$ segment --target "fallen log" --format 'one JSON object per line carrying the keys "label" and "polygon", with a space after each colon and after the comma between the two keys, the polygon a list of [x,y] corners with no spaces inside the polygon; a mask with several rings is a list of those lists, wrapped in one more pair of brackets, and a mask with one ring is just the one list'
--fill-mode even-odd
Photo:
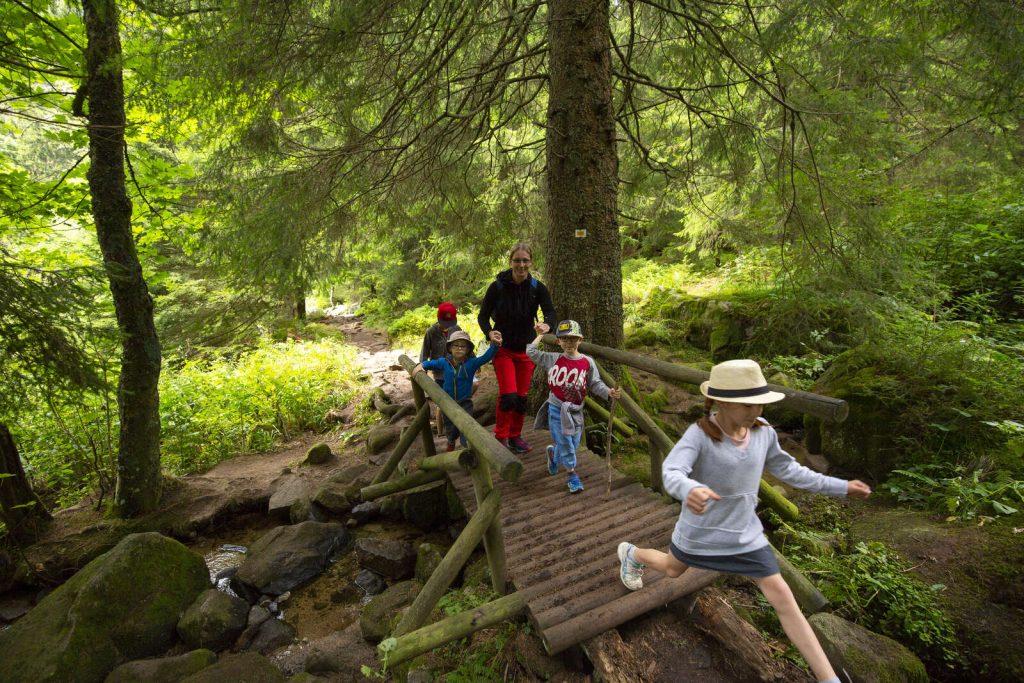
{"label": "fallen log", "polygon": [[711,637],[749,668],[760,682],[787,681],[791,672],[780,661],[756,628],[739,616],[717,588],[710,587],[701,592],[688,596],[671,604],[673,609],[689,617],[698,630]]}

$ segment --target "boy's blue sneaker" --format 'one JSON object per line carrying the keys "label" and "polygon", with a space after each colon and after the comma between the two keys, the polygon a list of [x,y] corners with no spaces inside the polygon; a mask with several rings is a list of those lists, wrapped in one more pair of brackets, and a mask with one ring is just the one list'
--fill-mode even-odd
{"label": "boy's blue sneaker", "polygon": [[635,546],[627,542],[621,542],[618,547],[617,552],[620,563],[620,577],[624,585],[631,590],[637,590],[643,587],[642,575],[644,571],[645,565],[636,561],[634,556]]}
{"label": "boy's blue sneaker", "polygon": [[546,449],[547,455],[547,466],[549,475],[556,475],[558,471],[558,465],[555,459],[555,449],[553,445],[548,445]]}
{"label": "boy's blue sneaker", "polygon": [[571,493],[575,493],[582,492],[584,489],[583,485],[577,473],[575,472],[571,472],[568,478],[568,488]]}

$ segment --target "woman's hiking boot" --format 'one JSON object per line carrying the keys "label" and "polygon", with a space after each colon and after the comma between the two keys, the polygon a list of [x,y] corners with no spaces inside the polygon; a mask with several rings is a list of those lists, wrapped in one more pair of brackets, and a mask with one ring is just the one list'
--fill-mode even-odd
{"label": "woman's hiking boot", "polygon": [[547,462],[547,466],[549,475],[556,475],[558,471],[558,465],[555,459],[555,447],[551,445],[546,446]]}
{"label": "woman's hiking boot", "polygon": [[569,475],[567,483],[570,494],[584,491],[584,487],[577,473],[572,471]]}
{"label": "woman's hiking boot", "polygon": [[520,436],[516,436],[509,439],[510,448],[514,453],[521,454],[529,453],[532,449],[532,446]]}

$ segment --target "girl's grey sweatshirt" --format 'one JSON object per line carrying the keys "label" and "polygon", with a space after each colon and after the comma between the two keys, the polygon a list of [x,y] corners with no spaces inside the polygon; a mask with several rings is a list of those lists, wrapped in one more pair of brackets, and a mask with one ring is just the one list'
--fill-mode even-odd
{"label": "girl's grey sweatshirt", "polygon": [[[696,424],[691,425],[663,462],[663,482],[666,492],[684,504],[672,535],[672,543],[684,552],[697,555],[735,555],[759,549],[769,544],[755,511],[760,480],[764,469],[785,483],[799,488],[834,496],[846,496],[847,484],[845,480],[821,474],[801,465],[780,447],[777,432],[762,419],[762,427],[750,430],[749,444],[745,450],[738,449],[727,436],[716,443]],[[703,514],[697,515],[689,510],[685,503],[690,491],[697,487],[707,487],[722,497],[720,501],[708,500]]]}

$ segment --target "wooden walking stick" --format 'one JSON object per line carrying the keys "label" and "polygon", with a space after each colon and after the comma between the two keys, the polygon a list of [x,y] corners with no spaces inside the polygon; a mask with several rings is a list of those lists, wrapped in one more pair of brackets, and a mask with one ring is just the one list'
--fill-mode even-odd
{"label": "wooden walking stick", "polygon": [[609,407],[608,411],[609,415],[607,424],[605,452],[607,472],[607,493],[610,494],[611,488],[612,473],[611,461],[612,455],[611,450],[614,425],[614,418],[615,398],[610,396],[609,399]]}

